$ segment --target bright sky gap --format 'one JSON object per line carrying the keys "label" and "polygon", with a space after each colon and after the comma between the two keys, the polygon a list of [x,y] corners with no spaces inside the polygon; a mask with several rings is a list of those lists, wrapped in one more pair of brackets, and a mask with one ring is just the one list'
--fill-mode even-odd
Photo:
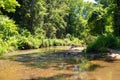
{"label": "bright sky gap", "polygon": [[87,1],[96,3],[95,0],[84,0],[86,3]]}

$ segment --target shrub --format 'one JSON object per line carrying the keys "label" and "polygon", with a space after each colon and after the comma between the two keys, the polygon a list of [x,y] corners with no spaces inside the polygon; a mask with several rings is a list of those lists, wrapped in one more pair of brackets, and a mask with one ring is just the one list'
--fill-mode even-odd
{"label": "shrub", "polygon": [[84,44],[84,41],[77,38],[74,38],[72,41],[72,43],[77,44]]}
{"label": "shrub", "polygon": [[9,38],[14,36],[18,34],[18,32],[17,25],[14,24],[15,22],[7,17],[7,16],[0,15],[0,38],[5,39],[3,40],[8,40]]}
{"label": "shrub", "polygon": [[8,51],[12,51],[18,49],[17,41],[18,41],[17,37],[13,36],[15,37],[10,37],[8,41],[7,42],[7,43],[9,47]]}
{"label": "shrub", "polygon": [[30,37],[29,40],[31,44],[29,44],[33,46],[31,47],[36,49],[39,48],[39,47],[42,43],[43,42],[39,39],[34,37]]}
{"label": "shrub", "polygon": [[49,39],[43,39],[42,42],[41,47],[49,47]]}
{"label": "shrub", "polygon": [[27,30],[22,30],[22,31],[21,35],[19,35],[17,43],[18,47],[18,49],[35,49],[39,48],[39,47],[42,43],[42,39],[39,39],[39,37],[35,35],[31,35],[31,33]]}
{"label": "shrub", "polygon": [[72,39],[72,35],[71,34],[67,34],[66,37],[67,38],[71,40]]}
{"label": "shrub", "polygon": [[54,46],[62,46],[62,44],[63,44],[61,40],[57,39],[54,39]]}
{"label": "shrub", "polygon": [[120,44],[119,39],[115,37],[115,36],[111,34],[106,34],[108,35],[102,35],[90,43],[89,43],[87,47],[86,52],[106,52],[107,50],[107,48],[115,49],[119,49],[119,45],[117,44]]}
{"label": "shrub", "polygon": [[18,41],[18,42],[17,46],[18,44],[18,49],[30,49],[31,48],[30,41],[26,38],[27,37],[21,36]]}
{"label": "shrub", "polygon": [[0,41],[0,55],[7,52],[8,48],[8,44],[7,43],[2,41],[1,39]]}
{"label": "shrub", "polygon": [[65,46],[70,44],[70,41],[68,39],[66,42],[66,39],[61,40],[63,39],[43,39],[42,41],[42,45],[41,43],[40,47],[44,47],[55,46]]}
{"label": "shrub", "polygon": [[16,50],[18,47],[17,43],[18,39],[17,40],[15,36],[13,37],[11,37],[7,40],[0,39],[0,54],[6,53],[10,51]]}
{"label": "shrub", "polygon": [[21,36],[18,41],[18,49],[35,49],[39,48],[39,47],[42,43],[42,41],[41,40],[36,38],[32,36],[27,37],[23,36]]}
{"label": "shrub", "polygon": [[6,53],[6,52],[15,50],[16,48],[17,50],[17,41],[16,37],[18,34],[18,30],[17,26],[13,20],[11,19],[9,19],[9,17],[1,15],[0,16],[0,54]]}
{"label": "shrub", "polygon": [[54,40],[53,39],[49,39],[49,46],[54,46]]}

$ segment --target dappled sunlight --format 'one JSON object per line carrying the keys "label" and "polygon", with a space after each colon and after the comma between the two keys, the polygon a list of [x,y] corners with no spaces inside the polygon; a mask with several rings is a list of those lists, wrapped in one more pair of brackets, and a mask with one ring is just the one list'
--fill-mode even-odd
{"label": "dappled sunlight", "polygon": [[120,80],[120,9],[120,0],[0,0],[0,80]]}
{"label": "dappled sunlight", "polygon": [[[2,57],[0,61],[0,79],[5,80],[14,80],[12,79],[19,80],[74,80],[75,78],[75,74],[74,69],[75,65],[78,65],[79,68],[82,68],[83,63],[85,59],[82,57],[84,53],[78,52],[72,52],[71,54],[69,50],[68,52],[70,53],[66,54],[66,50],[59,51],[57,48],[55,52],[51,50],[45,52],[43,49],[43,52],[34,52],[25,54],[21,54],[21,53],[16,55],[10,56],[4,56],[5,58]],[[86,62],[84,68],[85,68],[85,72],[86,78],[88,80],[118,80],[120,72],[119,65],[120,67],[120,61],[113,61],[112,63],[110,62],[105,61],[101,59],[102,60],[94,60]],[[82,73],[80,70],[78,74],[77,73],[79,80],[82,74]]]}
{"label": "dappled sunlight", "polygon": [[[24,64],[13,61],[3,60],[1,60],[0,63],[0,71],[1,69],[0,74],[0,79],[5,80],[26,80],[37,79],[38,77],[42,79],[43,78],[47,79],[48,78],[52,77],[55,78],[53,76],[64,74],[68,75],[72,75],[73,73],[69,71],[62,71],[61,69],[61,71],[50,69],[51,68],[47,69],[33,68],[26,66]],[[2,63],[7,63],[5,65]]]}

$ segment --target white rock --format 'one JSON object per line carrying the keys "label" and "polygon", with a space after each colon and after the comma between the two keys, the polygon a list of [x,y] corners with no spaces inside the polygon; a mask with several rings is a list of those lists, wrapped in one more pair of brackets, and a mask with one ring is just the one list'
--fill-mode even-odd
{"label": "white rock", "polygon": [[120,54],[117,54],[113,53],[109,55],[108,54],[107,58],[113,60],[120,60]]}

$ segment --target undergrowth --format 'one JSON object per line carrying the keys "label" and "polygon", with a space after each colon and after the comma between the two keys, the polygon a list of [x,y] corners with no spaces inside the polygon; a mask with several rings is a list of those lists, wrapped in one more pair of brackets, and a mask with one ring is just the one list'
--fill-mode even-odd
{"label": "undergrowth", "polygon": [[114,36],[115,35],[109,34],[105,34],[98,37],[98,38],[94,40],[90,43],[89,43],[87,47],[86,52],[96,52],[94,53],[103,52],[107,52],[108,50],[108,48],[113,49],[120,49],[120,39],[119,38]]}

